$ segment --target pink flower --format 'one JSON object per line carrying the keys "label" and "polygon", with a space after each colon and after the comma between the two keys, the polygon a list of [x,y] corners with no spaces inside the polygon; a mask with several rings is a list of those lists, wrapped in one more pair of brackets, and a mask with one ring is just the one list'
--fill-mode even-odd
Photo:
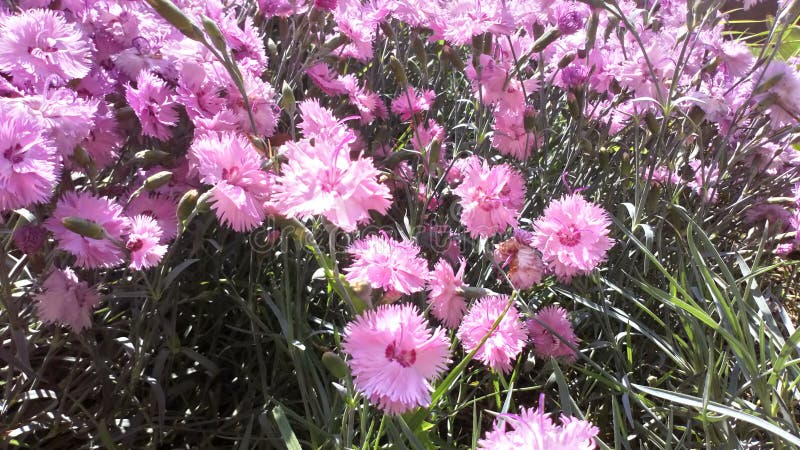
{"label": "pink flower", "polygon": [[78,217],[92,222],[102,227],[110,238],[118,242],[122,242],[122,237],[129,225],[129,219],[123,215],[121,206],[107,197],[97,197],[89,193],[81,192],[67,192],[58,202],[52,216],[45,221],[45,227],[52,232],[60,248],[76,256],[76,265],[87,268],[113,267],[122,263],[124,259],[124,254],[121,248],[114,242],[107,238],[101,239],[88,238],[69,230],[62,224],[62,220],[67,217]]}
{"label": "pink flower", "polygon": [[[511,362],[519,355],[525,345],[527,337],[524,325],[519,318],[519,314],[515,306],[512,305],[491,335],[477,352],[474,357],[493,369],[503,373],[509,372],[512,368]],[[484,336],[488,334],[493,324],[500,316],[509,300],[508,296],[504,295],[497,296],[485,296],[472,306],[464,317],[456,335],[467,353],[477,348]]]}
{"label": "pink flower", "polygon": [[39,319],[46,323],[58,323],[66,325],[76,332],[89,327],[91,323],[91,310],[98,303],[99,299],[96,291],[84,282],[80,281],[71,268],[67,268],[63,270],[55,270],[47,277],[42,286],[42,292],[34,297],[36,304],[36,311]]}
{"label": "pink flower", "polygon": [[527,111],[522,111],[503,109],[495,111],[494,132],[492,135],[492,146],[498,149],[502,154],[513,157],[519,160],[524,161],[528,159],[533,151],[541,142],[532,131],[530,132],[525,129],[523,114],[535,114],[532,108]]}
{"label": "pink flower", "polygon": [[403,121],[407,121],[415,114],[430,110],[436,95],[434,91],[430,90],[425,90],[418,93],[413,87],[409,86],[394,99],[391,105],[392,112],[399,115]]}
{"label": "pink flower", "polygon": [[344,94],[348,94],[348,90],[345,84],[327,64],[320,62],[306,69],[306,75],[327,95],[332,96]]}
{"label": "pink flower", "polygon": [[703,166],[701,160],[693,160],[688,164],[694,172],[693,179],[687,184],[692,190],[696,194],[706,203],[716,203],[718,199],[718,190],[716,186],[719,180],[719,167]]}
{"label": "pink flower", "polygon": [[345,269],[347,281],[352,283],[359,282],[367,283],[373,288],[382,288],[389,296],[397,298],[402,294],[409,294],[423,290],[430,277],[427,261],[419,256],[420,250],[413,241],[397,241],[382,233],[378,235],[372,235],[352,243],[348,249],[348,253],[354,257],[354,262],[349,268]]}
{"label": "pink flower", "polygon": [[522,230],[517,230],[512,238],[498,244],[494,252],[494,260],[502,266],[507,268],[508,276],[514,288],[522,290],[527,289],[541,282],[545,269],[538,251],[531,245],[532,235]]}
{"label": "pink flower", "polygon": [[0,19],[0,71],[5,72],[12,76],[15,85],[20,86],[48,79],[53,76],[60,78],[62,82],[86,76],[90,72],[93,47],[89,39],[84,35],[76,24],[68,23],[61,12],[45,9],[26,10],[17,15],[8,15]]}
{"label": "pink flower", "polygon": [[126,214],[131,217],[137,215],[143,214],[154,218],[162,231],[161,243],[166,243],[177,236],[178,227],[178,223],[176,214],[177,210],[177,202],[166,195],[160,195],[156,193],[140,194],[129,202],[125,210]]}
{"label": "pink flower", "polygon": [[355,388],[382,410],[393,415],[401,414],[419,406],[424,407],[430,404],[431,381],[439,377],[449,362],[449,341],[443,329],[430,330],[426,321],[413,304],[384,305],[362,314],[347,326],[344,332],[343,350],[351,355],[349,362],[354,379]]}
{"label": "pink flower", "polygon": [[[575,361],[576,353],[570,346],[576,347],[579,341],[573,330],[572,325],[568,319],[566,310],[558,306],[548,306],[538,311],[534,317],[527,322],[529,333],[534,346],[534,352],[543,358],[553,357],[557,358],[561,357],[570,362]],[[547,327],[553,330],[552,333]]]}
{"label": "pink flower", "polygon": [[168,140],[172,133],[169,127],[176,125],[179,118],[175,103],[166,83],[148,71],[141,71],[137,76],[135,89],[129,85],[126,89],[126,100],[136,114],[141,123],[143,135],[155,137],[161,140]]}
{"label": "pink flower", "polygon": [[606,258],[606,253],[615,243],[608,237],[611,221],[606,211],[595,204],[586,201],[576,192],[551,202],[545,210],[543,216],[534,222],[533,244],[542,254],[542,259],[556,274],[561,281],[568,282],[576,275],[588,273]]}
{"label": "pink flower", "polygon": [[343,141],[335,142],[319,139],[312,141],[307,139],[297,142],[290,142],[284,145],[281,150],[290,160],[282,166],[282,174],[277,181],[275,198],[278,209],[287,216],[306,218],[317,215],[323,215],[332,223],[348,232],[354,231],[359,223],[367,223],[370,219],[369,211],[374,210],[383,215],[388,209],[392,198],[388,187],[376,181],[380,173],[376,168],[370,158],[357,158],[351,161],[349,144],[355,139],[350,133]]}
{"label": "pink flower", "polygon": [[502,414],[496,419],[493,430],[486,433],[485,437],[478,442],[478,448],[486,450],[592,450],[597,447],[594,438],[600,430],[587,421],[562,415],[560,419],[561,425],[555,425],[549,415],[544,413],[544,395],[540,397],[538,410],[522,408],[520,415],[510,414]]}
{"label": "pink flower", "polygon": [[51,141],[44,138],[42,127],[17,109],[0,104],[0,114],[3,118],[0,122],[0,212],[23,207],[46,201],[52,196],[53,190],[59,178],[60,166],[57,162],[56,153]]}
{"label": "pink flower", "polygon": [[436,263],[430,277],[430,291],[428,297],[432,315],[438,319],[446,326],[450,328],[456,328],[459,324],[466,310],[466,305],[464,297],[458,290],[464,286],[463,280],[465,265],[465,260],[461,258],[458,273],[454,273],[452,268],[448,262],[442,259]]}
{"label": "pink flower", "polygon": [[137,215],[131,219],[131,225],[130,230],[126,244],[126,248],[130,253],[131,262],[129,267],[136,270],[141,270],[156,266],[160,262],[167,250],[167,246],[159,244],[163,233],[155,219],[147,215]]}
{"label": "pink flower", "polygon": [[28,224],[17,228],[14,232],[13,239],[15,246],[21,251],[31,256],[41,250],[47,238],[47,231],[39,225]]}
{"label": "pink flower", "polygon": [[675,172],[671,170],[666,166],[658,165],[652,169],[652,175],[650,167],[642,167],[640,171],[640,175],[642,179],[648,181],[653,184],[658,186],[675,185],[679,184],[681,180],[680,176]]}
{"label": "pink flower", "polygon": [[194,158],[196,167],[201,176],[201,182],[213,186],[211,193],[212,206],[221,222],[236,231],[248,231],[260,225],[266,216],[265,204],[271,192],[271,180],[269,174],[261,169],[263,159],[247,139],[239,134],[227,133],[210,133],[195,139],[191,147],[191,153]]}
{"label": "pink flower", "polygon": [[525,184],[520,174],[507,165],[502,164],[492,167],[476,156],[471,156],[460,170],[463,175],[463,183],[452,191],[461,198],[462,213],[461,222],[468,230],[472,238],[487,237],[504,231],[509,226],[517,226],[517,217],[524,202]]}

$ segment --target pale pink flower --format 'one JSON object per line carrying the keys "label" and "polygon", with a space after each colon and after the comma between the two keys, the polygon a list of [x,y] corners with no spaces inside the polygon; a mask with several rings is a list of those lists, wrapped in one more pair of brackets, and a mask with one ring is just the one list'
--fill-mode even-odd
{"label": "pale pink flower", "polygon": [[388,209],[392,198],[388,187],[378,182],[379,172],[370,158],[358,158],[351,160],[349,143],[353,141],[353,137],[339,143],[316,139],[313,144],[307,139],[297,142],[290,142],[284,145],[281,150],[290,161],[282,165],[282,174],[277,181],[275,197],[277,207],[284,215],[305,218],[321,214],[337,226],[348,232],[354,231],[359,223],[367,223],[370,219],[369,210],[384,214]]}
{"label": "pale pink flower", "polygon": [[255,149],[247,138],[239,134],[227,133],[210,133],[195,139],[190,149],[202,182],[213,186],[211,197],[213,202],[212,206],[221,222],[236,231],[248,231],[260,225],[266,216],[265,202],[269,200],[272,189],[272,181],[269,173],[261,169],[263,158]]}
{"label": "pale pink flower", "polygon": [[443,329],[429,330],[427,322],[413,304],[384,305],[360,315],[345,328],[342,349],[352,356],[348,362],[354,379],[355,388],[386,413],[398,415],[417,407],[427,407],[431,401],[430,393],[433,389],[430,382],[440,376],[450,362],[449,341]]}
{"label": "pale pink flower", "polygon": [[507,274],[514,288],[522,290],[528,289],[541,282],[545,268],[538,251],[532,245],[532,235],[528,232],[521,230],[516,230],[512,238],[498,244],[493,254],[495,262],[507,269]]}
{"label": "pale pink flower", "polygon": [[651,167],[641,167],[640,174],[641,178],[657,186],[676,185],[680,183],[681,181],[679,174],[671,170],[666,166],[658,165],[653,168],[651,173]]}
{"label": "pale pink flower", "polygon": [[561,281],[568,282],[576,275],[589,273],[601,262],[605,260],[607,251],[613,246],[614,241],[608,237],[611,221],[607,212],[596,204],[587,201],[576,192],[551,202],[546,208],[542,217],[535,221],[534,226],[533,244],[542,254],[542,259]]}
{"label": "pale pink flower", "polygon": [[472,238],[487,237],[504,231],[509,226],[517,226],[517,217],[524,203],[525,185],[521,175],[506,164],[500,164],[492,167],[476,156],[471,156],[460,170],[463,175],[463,182],[452,191],[460,197],[462,209],[461,222],[468,230]]}
{"label": "pale pink flower", "polygon": [[409,294],[423,290],[430,277],[427,261],[419,256],[420,249],[413,241],[396,241],[384,233],[377,235],[372,235],[354,242],[348,247],[348,253],[354,257],[353,265],[344,270],[347,281],[353,283],[357,282],[368,283],[373,289],[381,288],[391,297],[397,298],[402,294]]}
{"label": "pale pink flower", "polygon": [[523,112],[515,110],[503,109],[495,111],[494,131],[492,135],[492,146],[499,150],[502,154],[513,157],[519,160],[524,161],[528,159],[533,151],[540,143],[535,134],[525,129]]}
{"label": "pale pink flower", "polygon": [[141,71],[138,75],[136,81],[137,87],[127,86],[125,96],[128,103],[135,112],[141,123],[143,135],[155,137],[161,140],[166,140],[170,138],[172,133],[169,127],[176,126],[179,117],[173,97],[165,82],[148,71]]}
{"label": "pale pink flower", "polygon": [[[574,361],[577,353],[569,346],[576,347],[579,341],[568,318],[566,310],[558,306],[549,306],[543,308],[536,313],[532,319],[527,322],[530,337],[534,347],[534,352],[538,355],[545,358],[551,357],[562,358],[570,362]],[[549,331],[548,327],[554,331]]]}
{"label": "pale pink flower", "polygon": [[[520,353],[525,345],[527,337],[526,331],[515,306],[511,305],[506,314],[486,341],[476,353],[474,357],[493,369],[503,373],[508,373],[512,368],[512,362]],[[498,319],[510,299],[505,295],[483,297],[472,306],[464,317],[457,332],[457,336],[466,352],[470,352],[477,348],[480,342],[489,332],[494,322]]]}
{"label": "pale pink flower", "polygon": [[403,121],[409,120],[412,116],[430,109],[436,97],[436,93],[431,90],[424,90],[418,93],[415,88],[408,86],[405,91],[401,92],[392,102],[391,107],[392,112],[399,115]]}
{"label": "pale pink flower", "polygon": [[[52,216],[45,221],[45,227],[52,232],[60,248],[76,256],[76,265],[87,268],[115,267],[124,261],[124,252],[116,242],[122,242],[122,237],[129,227],[130,222],[128,218],[123,215],[122,207],[112,200],[106,197],[97,197],[89,193],[72,191],[65,194],[58,202]],[[108,237],[101,239],[92,239],[69,230],[62,224],[62,220],[67,217],[78,217],[89,221],[102,227]]]}
{"label": "pale pink flower", "polygon": [[319,62],[308,68],[305,73],[324,93],[330,96],[340,95],[349,93],[346,85],[336,73],[325,63]]}
{"label": "pale pink flower", "polygon": [[595,437],[600,430],[588,421],[562,415],[560,419],[561,425],[556,425],[544,410],[544,395],[540,396],[538,410],[522,408],[520,414],[502,414],[495,421],[493,430],[486,433],[485,437],[478,441],[478,448],[485,450],[591,450],[596,449]]}
{"label": "pale pink flower", "polygon": [[67,22],[62,12],[45,9],[31,9],[16,15],[10,15],[0,18],[0,70],[12,76],[14,84],[20,86],[49,79],[54,76],[64,82],[85,76],[90,72],[93,47],[91,42],[83,33],[77,24]]}
{"label": "pale pink flower", "polygon": [[436,263],[430,277],[429,283],[430,291],[428,297],[428,301],[432,315],[438,319],[448,328],[457,328],[466,310],[466,304],[464,296],[458,290],[464,286],[463,280],[465,267],[465,260],[461,258],[458,272],[454,273],[452,266],[443,259]]}
{"label": "pale pink flower", "polygon": [[44,131],[41,125],[16,109],[0,104],[0,164],[0,212],[28,206],[46,201],[52,196],[53,190],[59,178],[60,166],[57,162],[56,151],[51,141],[42,136]]}
{"label": "pale pink flower", "polygon": [[[275,92],[271,84],[245,71],[243,75],[245,91],[247,95],[256,129],[255,134],[269,137],[273,135],[280,115],[280,109],[275,101]],[[235,114],[238,131],[246,133],[254,133],[244,100],[239,91],[232,83],[228,90],[230,108]]]}
{"label": "pale pink flower", "polygon": [[163,232],[157,222],[153,217],[146,215],[137,215],[131,219],[131,224],[129,233],[125,247],[130,253],[130,258],[131,262],[129,267],[136,270],[141,270],[156,266],[160,262],[167,250],[167,246],[159,243],[161,241]]}
{"label": "pale pink flower", "polygon": [[719,192],[717,186],[719,179],[719,168],[712,164],[712,166],[704,166],[700,160],[692,160],[688,164],[694,172],[693,179],[687,184],[695,194],[696,194],[706,203],[716,203],[719,196]]}
{"label": "pale pink flower", "polygon": [[155,193],[144,193],[139,195],[129,202],[125,209],[126,214],[131,217],[142,214],[149,216],[155,219],[163,233],[161,237],[161,243],[166,243],[176,237],[178,229],[177,213],[177,202],[168,196]]}
{"label": "pale pink flower", "polygon": [[80,281],[74,271],[69,267],[63,270],[55,270],[47,277],[42,286],[42,292],[34,297],[37,315],[42,322],[49,323],[57,323],[65,325],[77,332],[89,327],[91,323],[91,310],[98,303],[99,299],[96,290],[90,287],[84,282]]}

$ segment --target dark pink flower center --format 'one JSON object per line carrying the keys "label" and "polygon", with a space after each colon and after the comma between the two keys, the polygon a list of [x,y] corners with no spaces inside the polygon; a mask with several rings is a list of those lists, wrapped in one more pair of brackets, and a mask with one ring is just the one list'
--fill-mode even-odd
{"label": "dark pink flower center", "polygon": [[140,250],[143,246],[144,242],[140,239],[132,239],[127,242],[126,247],[129,251],[134,252]]}
{"label": "dark pink flower center", "polygon": [[556,235],[558,238],[559,242],[563,245],[570,247],[577,245],[580,241],[581,237],[581,233],[574,224],[570,224],[558,231]]}
{"label": "dark pink flower center", "polygon": [[3,157],[8,160],[13,164],[17,164],[23,161],[23,157],[21,153],[18,153],[22,150],[22,146],[18,143],[14,146],[10,147],[3,152]]}
{"label": "dark pink flower center", "polygon": [[223,169],[222,173],[222,177],[226,180],[230,182],[237,182],[241,172],[240,167],[234,166],[229,169]]}
{"label": "dark pink flower center", "polygon": [[396,342],[392,342],[391,344],[387,346],[385,352],[385,356],[389,361],[393,361],[397,362],[404,367],[408,367],[412,365],[416,360],[416,352],[414,349],[408,350],[404,350],[398,351],[398,348]]}

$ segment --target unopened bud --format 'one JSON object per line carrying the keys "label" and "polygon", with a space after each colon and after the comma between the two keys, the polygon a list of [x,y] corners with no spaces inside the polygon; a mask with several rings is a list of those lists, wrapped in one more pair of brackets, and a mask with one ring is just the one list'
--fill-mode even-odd
{"label": "unopened bud", "polygon": [[80,145],[76,145],[73,152],[72,159],[77,164],[82,167],[90,167],[92,163],[92,159],[84,147]]}
{"label": "unopened bud", "polygon": [[154,8],[161,16],[190,39],[201,42],[205,40],[202,32],[171,0],[146,0],[148,4]]}
{"label": "unopened bud", "polygon": [[181,222],[185,221],[194,210],[197,204],[199,194],[196,189],[191,189],[184,194],[179,201],[177,209],[177,217],[180,223]]}
{"label": "unopened bud", "polygon": [[227,47],[224,36],[216,23],[207,16],[203,15],[202,20],[202,24],[205,31],[208,36],[211,40],[212,44],[219,50],[224,52]]}
{"label": "unopened bud", "polygon": [[145,181],[143,185],[143,190],[150,192],[155,190],[165,185],[171,181],[173,173],[169,171],[162,171],[148,177]]}
{"label": "unopened bud", "polygon": [[105,231],[102,226],[99,225],[92,221],[79,217],[69,216],[62,219],[62,225],[69,230],[82,236],[93,239],[98,240],[104,239],[105,235]]}
{"label": "unopened bud", "polygon": [[169,153],[159,150],[149,149],[140,151],[135,154],[135,159],[139,160],[147,164],[155,164],[160,163],[167,159],[170,155]]}
{"label": "unopened bud", "polygon": [[323,364],[329,372],[337,378],[341,379],[346,377],[349,373],[349,368],[342,358],[334,352],[328,351],[322,354],[321,360]]}
{"label": "unopened bud", "polygon": [[407,86],[408,82],[406,74],[405,69],[400,61],[394,56],[390,56],[389,61],[391,69],[399,85],[404,88]]}
{"label": "unopened bud", "polygon": [[197,212],[202,213],[206,213],[210,211],[210,203],[209,199],[213,192],[209,190],[200,195],[197,200],[196,207]]}
{"label": "unopened bud", "polygon": [[288,83],[284,79],[282,86],[282,94],[281,105],[290,115],[294,115],[296,108],[296,102],[294,94],[292,89]]}
{"label": "unopened bud", "polygon": [[550,28],[541,36],[535,41],[531,50],[535,53],[541,52],[543,50],[561,36],[561,34],[557,28]]}

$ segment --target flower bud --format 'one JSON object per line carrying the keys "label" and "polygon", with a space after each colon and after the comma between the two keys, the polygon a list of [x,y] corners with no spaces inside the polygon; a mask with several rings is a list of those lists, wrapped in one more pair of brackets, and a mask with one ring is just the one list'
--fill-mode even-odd
{"label": "flower bud", "polygon": [[82,236],[93,239],[98,240],[104,239],[106,234],[104,228],[92,221],[79,217],[69,216],[62,219],[62,225],[69,230]]}
{"label": "flower bud", "polygon": [[148,177],[145,181],[142,187],[146,191],[150,192],[155,190],[165,185],[171,181],[173,174],[169,171],[162,171]]}
{"label": "flower bud", "polygon": [[184,194],[179,201],[177,209],[177,217],[180,223],[181,222],[185,221],[194,210],[197,204],[199,194],[196,189],[191,189]]}
{"label": "flower bud", "polygon": [[226,51],[227,47],[224,36],[216,23],[207,16],[203,15],[202,20],[202,24],[205,31],[215,48],[222,52]]}
{"label": "flower bud", "polygon": [[282,91],[281,106],[288,112],[290,116],[294,115],[296,108],[296,102],[294,94],[292,89],[288,83],[284,79],[282,86]]}
{"label": "flower bud", "polygon": [[146,0],[148,4],[152,7],[166,20],[190,39],[200,42],[205,40],[202,32],[171,0]]}
{"label": "flower bud", "polygon": [[323,354],[321,360],[323,364],[329,372],[337,378],[341,379],[346,377],[349,373],[349,369],[347,365],[340,356],[333,352],[328,351]]}
{"label": "flower bud", "polygon": [[399,85],[404,88],[407,86],[408,82],[406,74],[405,69],[400,61],[396,57],[392,55],[389,60],[390,66],[393,73]]}

